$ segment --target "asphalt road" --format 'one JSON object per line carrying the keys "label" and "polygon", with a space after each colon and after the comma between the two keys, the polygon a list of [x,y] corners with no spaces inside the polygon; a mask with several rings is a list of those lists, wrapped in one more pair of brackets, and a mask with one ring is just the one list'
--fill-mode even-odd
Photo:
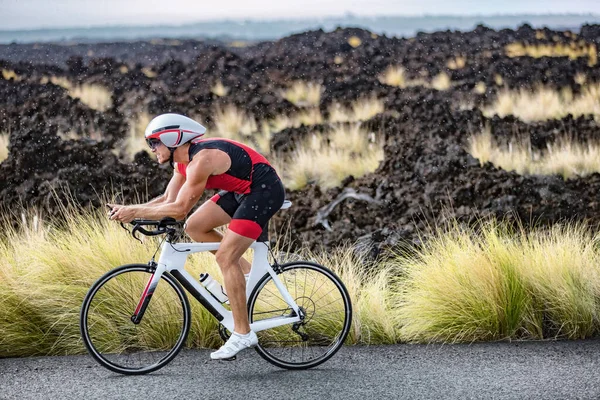
{"label": "asphalt road", "polygon": [[241,353],[235,362],[209,361],[209,350],[184,351],[170,364],[157,372],[142,376],[123,376],[104,369],[89,356],[43,357],[15,359],[0,359],[0,399],[250,399],[415,399],[600,399],[600,340],[581,341],[489,343],[466,345],[405,345],[358,347],[345,347],[329,361],[315,369],[304,371],[285,371],[270,365],[251,350]]}

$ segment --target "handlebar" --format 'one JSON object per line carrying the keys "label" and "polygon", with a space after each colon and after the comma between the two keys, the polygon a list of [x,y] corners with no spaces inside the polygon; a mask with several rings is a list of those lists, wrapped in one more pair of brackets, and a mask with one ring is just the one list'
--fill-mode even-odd
{"label": "handlebar", "polygon": [[[172,234],[176,233],[178,228],[184,225],[185,221],[178,221],[171,217],[166,217],[158,220],[135,219],[129,223],[134,226],[130,233],[136,239],[141,242],[141,240],[135,234],[139,232],[147,236],[155,236],[163,234]],[[142,227],[145,226],[156,226],[157,230],[148,230]],[[129,231],[129,229],[122,223],[120,223],[125,230]]]}

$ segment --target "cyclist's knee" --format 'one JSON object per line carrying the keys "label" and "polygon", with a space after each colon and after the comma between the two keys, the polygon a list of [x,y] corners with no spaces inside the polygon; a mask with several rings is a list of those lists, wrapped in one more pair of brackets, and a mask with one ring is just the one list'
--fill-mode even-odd
{"label": "cyclist's knee", "polygon": [[203,235],[209,232],[214,228],[210,227],[204,226],[202,224],[197,222],[195,224],[194,221],[191,217],[186,220],[186,222],[184,228],[185,233],[186,233],[192,237],[194,235]]}
{"label": "cyclist's knee", "polygon": [[231,254],[227,252],[217,251],[215,257],[218,264],[222,271],[223,270],[233,267],[238,266],[239,266],[239,259],[237,260],[234,259]]}

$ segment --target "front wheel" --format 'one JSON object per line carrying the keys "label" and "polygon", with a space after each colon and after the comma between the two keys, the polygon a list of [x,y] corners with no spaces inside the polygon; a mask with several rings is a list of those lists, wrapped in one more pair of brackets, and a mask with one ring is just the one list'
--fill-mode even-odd
{"label": "front wheel", "polygon": [[163,273],[146,308],[141,321],[132,322],[132,318],[155,272],[155,268],[142,264],[130,264],[113,269],[100,278],[90,289],[83,302],[80,317],[80,328],[84,344],[91,355],[103,366],[114,372],[131,375],[148,373],[163,367],[175,357],[185,342],[190,328],[191,315],[189,302],[181,285],[168,273]]}
{"label": "front wheel", "polygon": [[[265,359],[276,366],[288,369],[305,369],[317,366],[332,357],[343,344],[349,332],[352,318],[351,302],[347,290],[339,277],[327,268],[315,263],[304,261],[297,261],[281,265],[281,271],[277,275],[299,307],[303,318],[300,322],[257,332],[259,343],[255,350]],[[252,292],[248,302],[250,323],[265,319],[291,315],[293,311],[284,300],[270,275],[265,275]]]}

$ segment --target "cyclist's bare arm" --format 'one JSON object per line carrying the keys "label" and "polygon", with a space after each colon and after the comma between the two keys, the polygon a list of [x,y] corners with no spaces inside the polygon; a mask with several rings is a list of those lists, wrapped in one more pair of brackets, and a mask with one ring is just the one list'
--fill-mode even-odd
{"label": "cyclist's bare arm", "polygon": [[211,156],[199,154],[188,164],[185,182],[178,191],[174,202],[166,202],[153,205],[114,206],[117,210],[111,215],[111,219],[118,220],[122,222],[129,222],[135,218],[143,218],[156,220],[166,217],[172,217],[176,219],[184,219],[202,195],[208,178],[214,170]]}
{"label": "cyclist's bare arm", "polygon": [[175,201],[178,193],[185,182],[186,178],[175,168],[174,173],[167,186],[165,193],[157,197],[146,203],[140,204],[140,206],[149,206],[168,203],[171,203]]}

